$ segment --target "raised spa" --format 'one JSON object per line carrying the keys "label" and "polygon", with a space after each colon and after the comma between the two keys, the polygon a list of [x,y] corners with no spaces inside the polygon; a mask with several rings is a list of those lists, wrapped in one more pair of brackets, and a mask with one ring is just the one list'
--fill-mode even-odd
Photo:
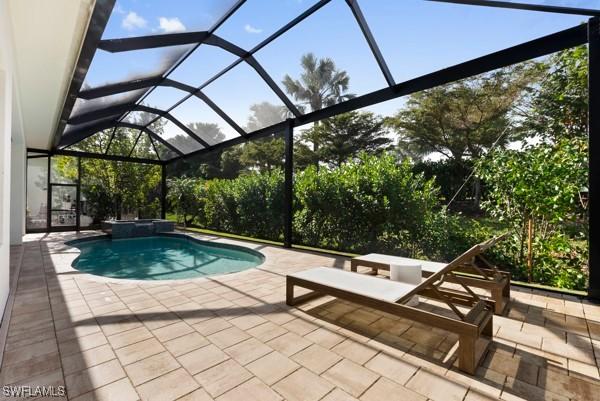
{"label": "raised spa", "polygon": [[96,275],[122,279],[157,280],[187,279],[242,271],[260,265],[264,260],[264,256],[260,253],[247,248],[233,245],[212,243],[195,239],[186,235],[172,234],[138,238],[112,239],[106,236],[101,236],[71,241],[65,244],[78,248],[81,253],[71,266],[80,271]]}

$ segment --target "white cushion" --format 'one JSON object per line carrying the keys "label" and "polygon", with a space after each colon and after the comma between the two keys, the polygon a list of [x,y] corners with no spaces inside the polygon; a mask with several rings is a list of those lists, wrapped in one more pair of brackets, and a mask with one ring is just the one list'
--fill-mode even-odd
{"label": "white cushion", "polygon": [[288,275],[290,276],[338,289],[376,299],[394,302],[401,298],[412,290],[417,286],[408,283],[396,282],[390,280],[347,271],[340,269],[328,267],[318,267]]}
{"label": "white cushion", "polygon": [[435,262],[424,260],[415,259],[395,256],[375,253],[364,255],[353,258],[355,260],[369,262],[379,263],[388,265],[392,264],[401,265],[409,265],[420,264],[422,267],[422,271],[430,273],[436,273],[448,265],[445,263]]}

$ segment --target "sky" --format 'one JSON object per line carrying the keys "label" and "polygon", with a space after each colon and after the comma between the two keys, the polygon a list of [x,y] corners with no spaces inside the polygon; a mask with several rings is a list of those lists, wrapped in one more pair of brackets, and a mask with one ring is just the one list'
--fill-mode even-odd
{"label": "sky", "polygon": [[[576,25],[585,21],[587,17],[440,3],[421,0],[359,0],[364,16],[397,83],[409,79]],[[345,0],[333,0],[310,17],[255,54],[256,59],[279,85],[286,73],[297,79],[301,72],[299,61],[303,54],[312,52],[319,57],[329,57],[350,76],[350,93],[360,95],[386,87],[386,82]],[[104,39],[201,30],[207,30],[236,1],[228,0],[118,0],[103,35]],[[243,48],[249,50],[316,2],[312,0],[247,0],[245,4],[214,33]],[[95,86],[164,73],[172,61],[188,50],[188,45],[111,54],[98,49],[86,78],[85,85]],[[242,127],[246,125],[251,105],[265,101],[275,104],[282,103],[250,67],[243,63],[203,89],[207,95]],[[202,45],[179,67],[169,77],[197,87],[237,58],[216,47]],[[200,121],[218,123],[228,138],[238,136],[230,127],[199,100],[192,98],[173,110],[172,114],[185,123]],[[144,101],[153,107],[167,108],[187,94],[173,88],[158,88]],[[523,0],[530,3],[600,8],[600,0]],[[381,115],[390,115],[403,106],[404,98],[366,108]],[[168,137],[181,133],[170,123],[166,129]]]}

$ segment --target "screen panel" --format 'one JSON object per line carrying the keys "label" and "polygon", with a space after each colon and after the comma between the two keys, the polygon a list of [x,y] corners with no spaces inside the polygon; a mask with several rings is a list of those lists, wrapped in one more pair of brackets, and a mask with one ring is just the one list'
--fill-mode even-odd
{"label": "screen panel", "polygon": [[305,1],[283,0],[275,1],[253,0],[247,0],[216,32],[216,34],[241,47],[247,50],[251,49],[266,38],[317,2],[316,0]]}
{"label": "screen panel", "polygon": [[161,117],[148,127],[154,132],[176,148],[185,154],[204,148],[201,144],[169,120],[163,117]]}
{"label": "screen panel", "polygon": [[[343,0],[334,0],[258,52],[255,57],[290,98],[300,105],[305,112],[313,111],[347,99],[348,95],[357,96],[386,87],[387,83],[347,3]],[[339,88],[340,96],[334,88]]]}
{"label": "screen panel", "polygon": [[[275,120],[279,122],[284,120],[291,114],[287,108],[252,67],[245,63],[241,63],[205,88],[204,93],[219,106],[240,126],[248,132],[254,130],[247,128],[257,127],[261,128],[268,125],[271,121]],[[276,115],[271,115],[268,122],[258,120],[253,123],[257,116],[253,108],[261,103],[267,103],[272,106],[271,108],[276,111]],[[243,90],[240,90],[240,83],[243,83]]]}
{"label": "screen panel", "polygon": [[211,145],[239,136],[239,135],[233,128],[211,109],[201,100],[194,95],[180,105],[173,109],[170,113],[189,128],[201,138]]}
{"label": "screen panel", "polygon": [[401,82],[531,40],[565,29],[570,28],[586,21],[586,17],[549,13],[413,0],[405,0],[400,2],[381,0],[360,1],[363,13],[396,81]]}
{"label": "screen panel", "polygon": [[108,39],[132,36],[142,36],[189,31],[204,31],[209,29],[232,8],[237,0],[171,0],[167,2],[157,1],[150,1],[142,2],[135,0],[120,0],[116,3],[103,35],[103,39]]}

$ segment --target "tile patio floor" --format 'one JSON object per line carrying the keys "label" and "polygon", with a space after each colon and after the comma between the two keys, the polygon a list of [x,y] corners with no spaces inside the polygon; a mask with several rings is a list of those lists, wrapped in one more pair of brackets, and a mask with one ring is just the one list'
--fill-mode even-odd
{"label": "tile patio floor", "polygon": [[[447,355],[457,338],[452,334],[327,297],[294,309],[285,306],[285,274],[318,265],[350,267],[346,259],[250,243],[242,243],[265,254],[266,262],[257,269],[225,276],[166,283],[109,281],[73,271],[68,267],[78,252],[62,243],[75,237],[74,233],[26,236],[24,246],[13,249],[13,265],[22,265],[0,375],[0,384],[35,385],[66,385],[69,400],[257,400],[329,400],[472,400],[503,399],[600,400],[600,307],[570,297],[513,288],[513,299],[507,316],[494,318],[495,341],[476,377],[459,373]],[[209,240],[233,243],[237,242],[214,237],[198,236]],[[424,308],[440,308],[431,302]]]}

